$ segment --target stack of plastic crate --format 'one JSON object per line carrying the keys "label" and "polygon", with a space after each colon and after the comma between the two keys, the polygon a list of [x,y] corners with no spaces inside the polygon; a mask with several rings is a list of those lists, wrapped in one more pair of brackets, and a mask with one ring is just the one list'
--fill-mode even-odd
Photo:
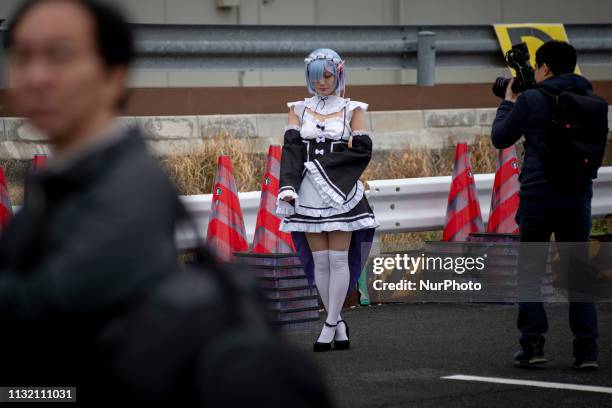
{"label": "stack of plastic crate", "polygon": [[314,287],[310,287],[299,259],[296,254],[258,254],[243,252],[236,252],[236,262],[247,265],[254,271],[265,297],[273,322],[286,329],[297,330],[318,327],[319,315],[319,308],[317,291]]}

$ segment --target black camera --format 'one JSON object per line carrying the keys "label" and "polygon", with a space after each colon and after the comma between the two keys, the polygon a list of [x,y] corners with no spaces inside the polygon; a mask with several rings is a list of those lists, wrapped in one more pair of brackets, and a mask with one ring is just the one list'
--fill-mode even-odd
{"label": "black camera", "polygon": [[[533,88],[535,84],[534,70],[529,61],[530,57],[527,45],[523,42],[512,47],[505,55],[505,64],[516,71],[516,76],[512,85],[512,91],[517,94],[527,89]],[[498,77],[495,81],[492,87],[492,90],[495,95],[503,99],[505,96],[505,91],[511,78]]]}

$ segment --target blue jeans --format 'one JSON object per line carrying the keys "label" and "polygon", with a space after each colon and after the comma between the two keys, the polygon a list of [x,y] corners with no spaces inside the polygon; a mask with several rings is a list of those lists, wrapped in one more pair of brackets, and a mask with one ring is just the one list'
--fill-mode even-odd
{"label": "blue jeans", "polygon": [[[554,199],[538,200],[526,198],[521,198],[518,211],[515,218],[520,230],[520,242],[548,242],[554,232],[556,242],[588,242],[591,226],[591,203],[589,198],[583,197],[562,197]],[[574,343],[574,355],[578,358],[596,358],[598,330],[596,309],[593,302],[570,302],[569,313],[570,328],[575,338]],[[543,339],[543,334],[547,332],[548,328],[547,316],[542,302],[520,302],[517,324],[522,340],[536,340]],[[521,256],[520,263],[540,264],[543,271],[547,256],[544,253],[541,259],[536,259],[532,256],[528,257]]]}

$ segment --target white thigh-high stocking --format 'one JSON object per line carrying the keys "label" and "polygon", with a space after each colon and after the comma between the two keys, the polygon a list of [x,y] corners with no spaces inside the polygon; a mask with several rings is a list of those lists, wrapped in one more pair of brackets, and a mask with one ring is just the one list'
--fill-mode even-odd
{"label": "white thigh-high stocking", "polygon": [[[327,323],[335,325],[341,320],[340,314],[347,294],[350,280],[350,275],[348,263],[348,251],[329,250],[330,275],[329,286],[329,303],[327,319]],[[347,340],[346,327],[344,324],[338,324],[334,333],[336,340]]]}
{"label": "white thigh-high stocking", "polygon": [[327,310],[329,302],[329,282],[330,278],[329,257],[328,250],[323,250],[321,251],[316,251],[312,252],[314,264],[314,276],[317,289],[326,310]]}
{"label": "white thigh-high stocking", "polygon": [[[329,304],[330,267],[329,258],[329,250],[323,250],[321,251],[313,251],[312,253],[314,264],[314,273],[315,283],[320,296],[326,311],[328,310]],[[330,342],[334,334],[333,329],[326,326],[324,326],[322,333],[317,341],[322,342]]]}

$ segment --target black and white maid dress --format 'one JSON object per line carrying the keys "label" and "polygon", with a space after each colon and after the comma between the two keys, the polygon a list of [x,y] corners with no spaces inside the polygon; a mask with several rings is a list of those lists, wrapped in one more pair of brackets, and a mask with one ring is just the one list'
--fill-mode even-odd
{"label": "black and white maid dress", "polygon": [[[301,101],[287,103],[300,118],[301,126],[286,126],[281,162],[279,191],[276,210],[277,215],[283,216],[279,229],[290,233],[308,279],[312,286],[314,279],[314,266],[311,252],[304,232],[353,231],[348,256],[350,275],[349,292],[354,288],[369,253],[375,230],[379,225],[365,196],[363,183],[359,179],[371,159],[372,141],[368,131],[352,131],[350,123],[354,110],[359,107],[366,112],[368,104],[333,95],[327,96],[316,95]],[[311,112],[323,115],[339,114],[319,121]],[[288,202],[281,199],[288,196],[294,199]],[[347,145],[352,135],[352,146]]]}

